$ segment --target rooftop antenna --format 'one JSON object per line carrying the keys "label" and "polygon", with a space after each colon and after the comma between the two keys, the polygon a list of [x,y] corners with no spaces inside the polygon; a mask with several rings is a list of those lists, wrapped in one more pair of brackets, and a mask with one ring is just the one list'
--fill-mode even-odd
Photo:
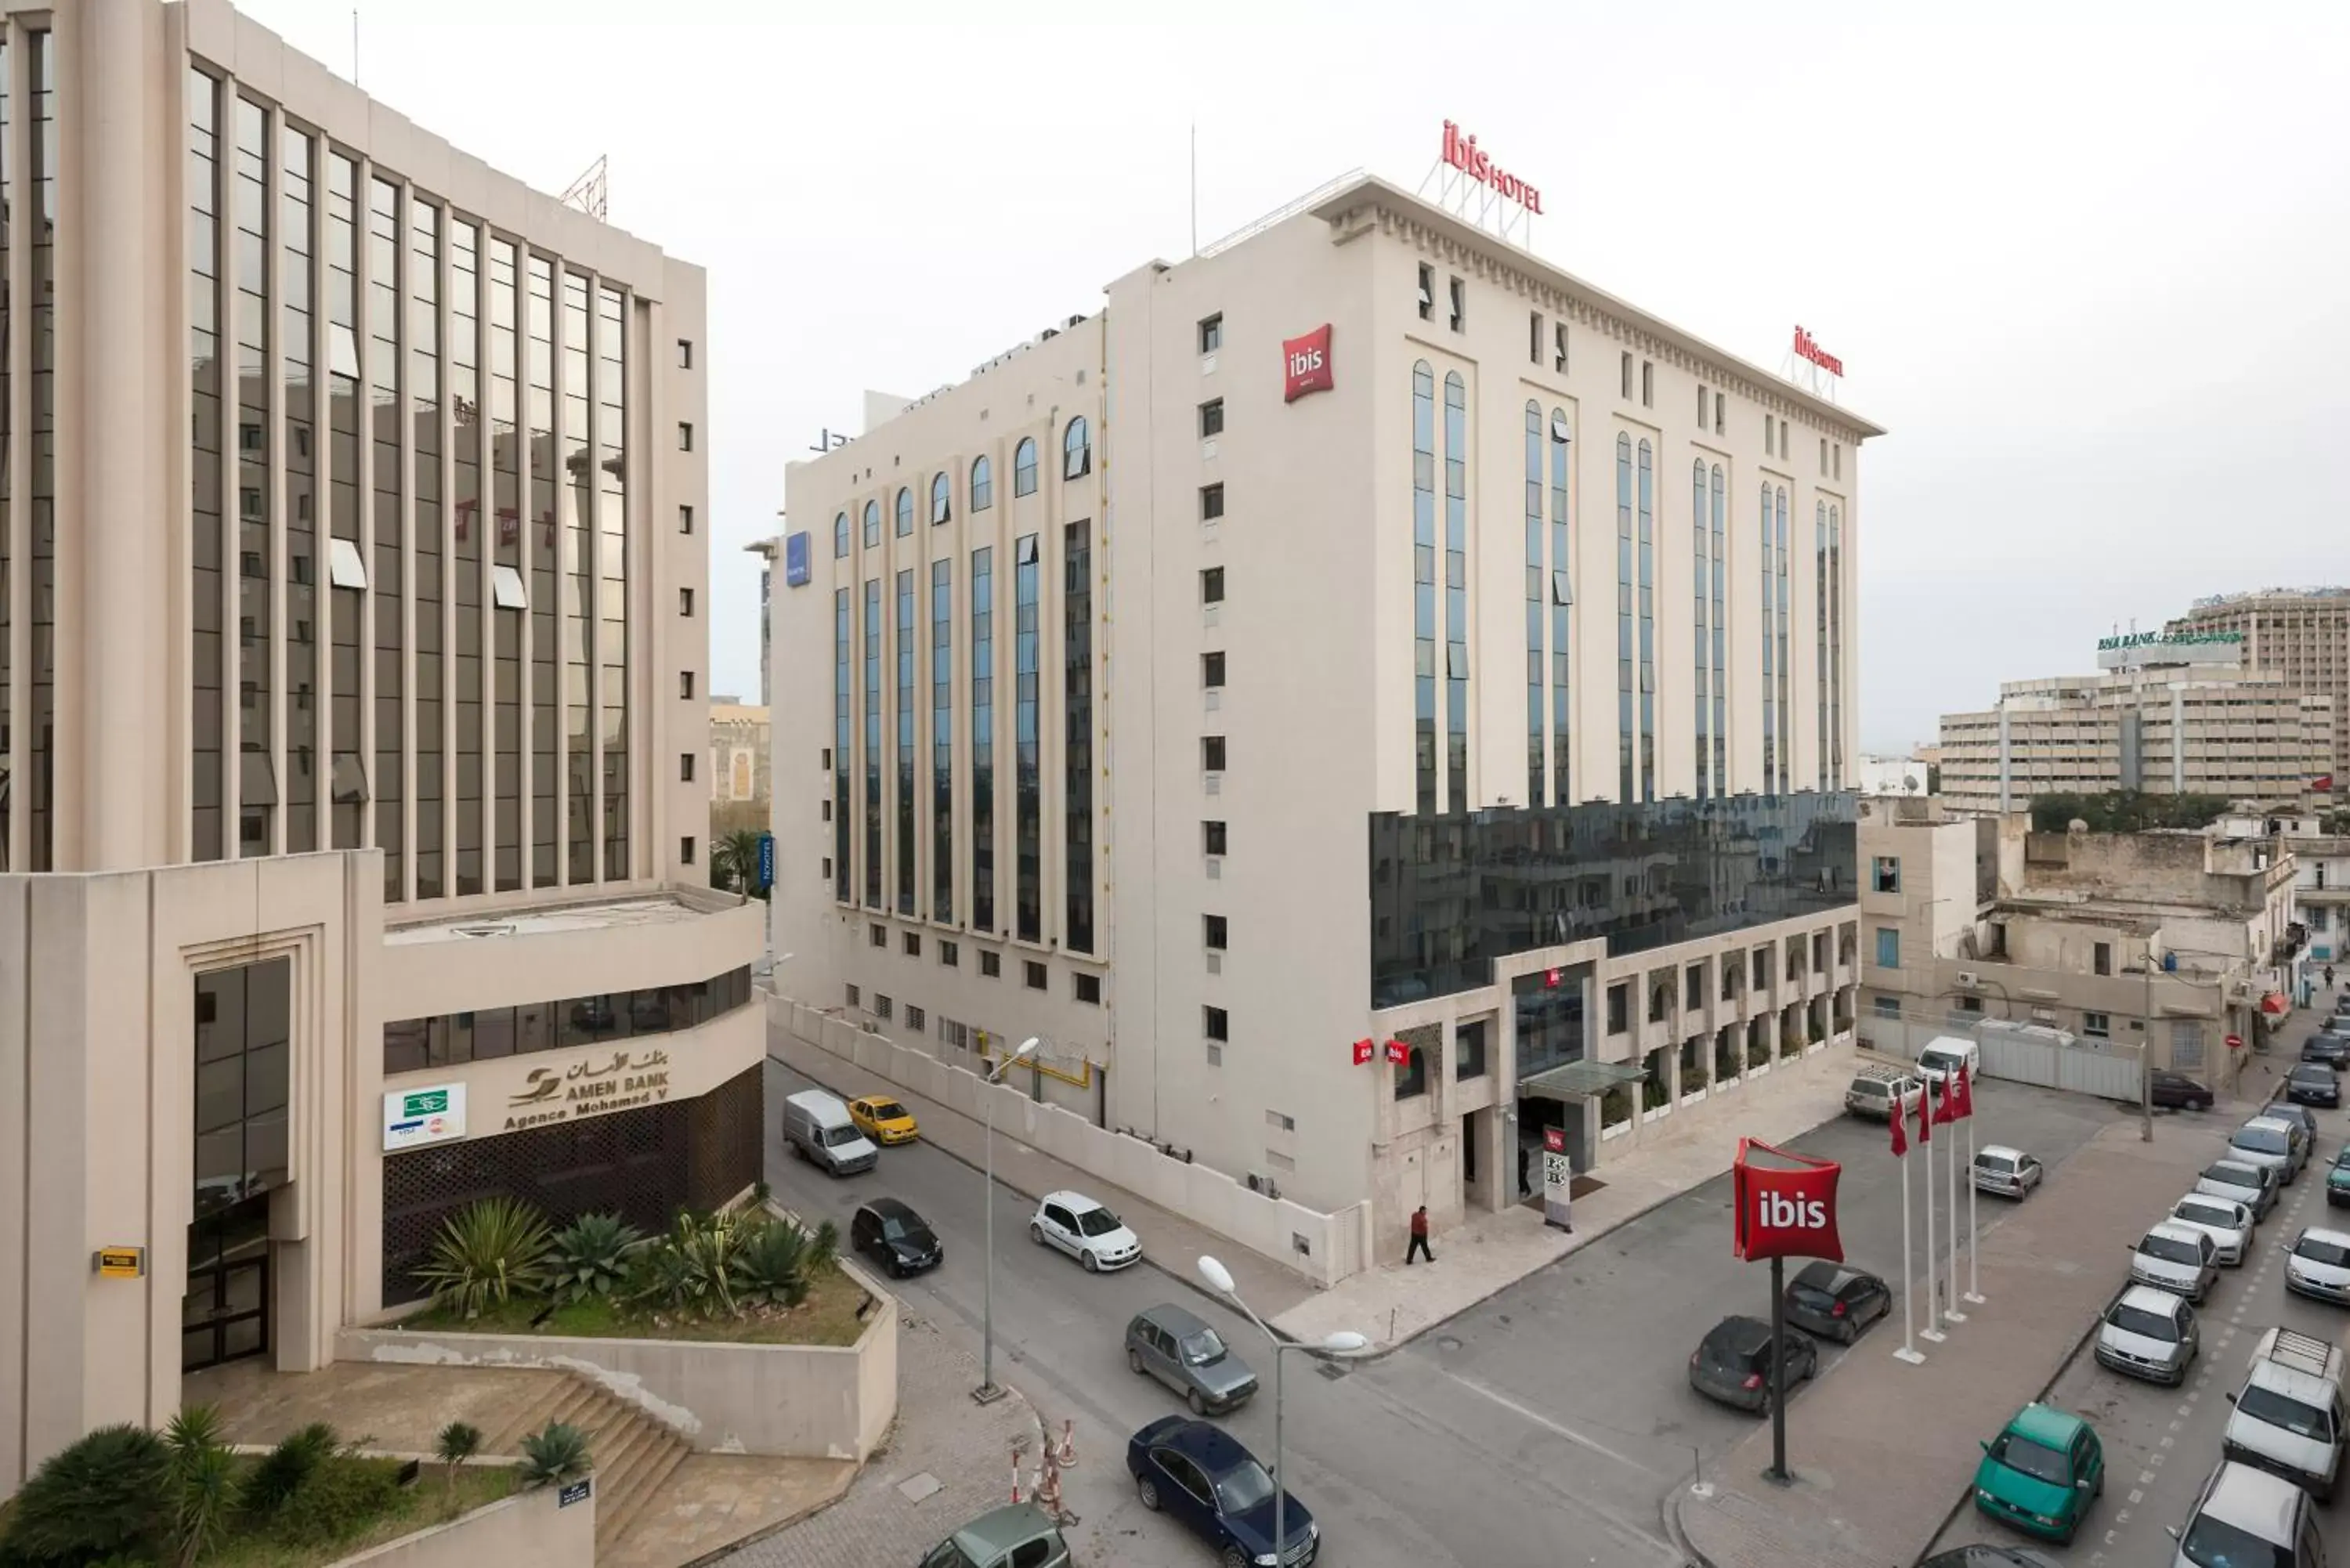
{"label": "rooftop antenna", "polygon": [[819,441],[807,447],[808,451],[820,453],[828,452],[849,444],[851,438],[845,434],[837,434],[825,428],[820,430]]}
{"label": "rooftop antenna", "polygon": [[355,88],[359,84],[359,9],[355,5],[352,10],[353,67],[351,78]]}
{"label": "rooftop antenna", "polygon": [[599,155],[585,172],[571,183],[560,198],[563,203],[585,212],[600,223],[607,221],[608,203],[607,155]]}

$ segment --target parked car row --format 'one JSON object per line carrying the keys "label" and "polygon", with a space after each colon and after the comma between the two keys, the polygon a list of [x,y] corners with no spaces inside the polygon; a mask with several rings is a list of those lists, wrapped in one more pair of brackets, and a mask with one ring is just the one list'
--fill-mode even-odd
{"label": "parked car row", "polygon": [[[1788,1389],[1814,1376],[1820,1369],[1815,1338],[1852,1345],[1867,1328],[1889,1314],[1894,1298],[1890,1286],[1883,1278],[1848,1264],[1813,1260],[1801,1270],[1784,1289],[1784,1315],[1789,1325],[1803,1332],[1786,1336],[1783,1381]],[[1710,1399],[1757,1414],[1767,1414],[1772,1405],[1772,1324],[1757,1318],[1732,1314],[1711,1329],[1690,1358],[1688,1376],[1691,1388]]]}

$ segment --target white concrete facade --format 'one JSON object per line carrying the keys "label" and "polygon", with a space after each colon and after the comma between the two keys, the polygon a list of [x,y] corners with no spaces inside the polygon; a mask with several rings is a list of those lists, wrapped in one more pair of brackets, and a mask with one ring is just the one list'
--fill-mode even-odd
{"label": "white concrete facade", "polygon": [[[1404,1003],[1377,1002],[1370,823],[1424,807],[1416,743],[1415,369],[1461,379],[1461,613],[1440,667],[1465,680],[1459,779],[1440,732],[1430,789],[1445,823],[1527,807],[1538,753],[1545,810],[1595,802],[1731,801],[1850,789],[1857,753],[1858,447],[1877,428],[1378,181],[1361,180],[1192,261],[1147,264],[1107,286],[1107,304],[787,472],[786,514],[812,535],[812,582],[775,594],[776,947],[795,951],[788,989],[954,1060],[978,1026],[994,1042],[1043,1035],[1051,1070],[1035,1092],[1326,1211],[1372,1199],[1382,1241],[1421,1200],[1440,1219],[1504,1200],[1517,1061],[1507,981],[1571,967],[1586,1001],[1589,1059],[1632,1064],[1734,1024],[1827,1034],[1849,1013],[1851,887],[1799,919],[1739,920],[1617,957],[1597,935],[1522,946]],[[1650,582],[1650,763],[1621,788],[1616,623],[1617,438],[1648,461]],[[1034,937],[1017,935],[1016,590],[1002,566],[1033,534],[1041,556],[1036,672],[1041,824]],[[994,920],[976,919],[972,846],[972,569],[976,548],[993,552]],[[1699,586],[1692,509],[1723,476],[1722,699],[1721,771],[1700,773]],[[1783,781],[1764,779],[1761,493],[1787,496]],[[913,912],[901,913],[898,876],[896,582],[904,571],[915,587]],[[1353,1042],[1404,1036],[1426,1054],[1428,1092],[1398,1097],[1394,1067],[1353,1064]],[[1285,401],[1284,344],[1327,327],[1327,387]],[[866,826],[868,653],[879,672],[880,845]],[[1603,1027],[1607,992],[1674,974],[1672,1005]],[[1089,803],[1072,854],[1069,693],[1081,691]],[[1529,576],[1525,481],[1531,403],[1542,470],[1541,567]],[[945,616],[947,748],[934,759],[932,608]],[[947,898],[939,900],[935,760],[950,767]],[[1082,618],[1068,614],[1067,545],[1081,523],[1088,548]],[[1563,448],[1567,553],[1553,553],[1553,432]],[[1482,1072],[1455,1075],[1460,1024],[1487,1022]],[[1086,419],[1091,453],[1073,477],[1062,462],[1070,420]],[[1040,451],[1037,493],[1013,494],[1021,440]],[[1529,742],[1529,583],[1543,622]],[[846,722],[836,708],[836,610],[846,605]],[[1579,1106],[1584,1163],[1602,1158],[1598,1106]],[[1794,975],[1750,953],[1793,941],[1805,956]],[[1072,890],[1093,901],[1091,941],[1073,943]],[[991,462],[992,504],[971,506],[972,463]],[[1707,974],[1690,1010],[1676,972],[1695,964]],[[931,524],[931,486],[946,476],[949,520]],[[913,527],[895,532],[899,489],[914,497]],[[883,613],[867,642],[867,585]],[[847,766],[847,813],[829,763]]]}
{"label": "white concrete facade", "polygon": [[[447,1206],[515,1181],[588,1170],[597,1141],[642,1130],[679,1194],[755,1180],[762,1028],[748,992],[762,911],[702,887],[708,785],[680,763],[707,753],[706,537],[688,524],[708,492],[702,272],[484,166],[343,82],[219,0],[84,0],[60,6],[0,3],[0,140],[5,145],[9,459],[0,483],[0,1499],[63,1444],[108,1421],[161,1425],[176,1409],[185,1359],[265,1354],[287,1371],[331,1360],[338,1328],[376,1321],[415,1293],[385,1276]],[[387,1096],[461,1088],[468,1114],[393,1153]],[[139,1272],[102,1275],[100,1249],[136,1251]],[[219,1245],[215,1271],[190,1256],[202,1234]],[[220,1294],[192,1305],[200,1272]]]}

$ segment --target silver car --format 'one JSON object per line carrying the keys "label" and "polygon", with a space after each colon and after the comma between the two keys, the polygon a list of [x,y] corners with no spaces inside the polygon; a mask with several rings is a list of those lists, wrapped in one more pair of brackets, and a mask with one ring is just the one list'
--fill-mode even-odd
{"label": "silver car", "polygon": [[2175,1205],[2168,1222],[2201,1231],[2210,1238],[2214,1245],[2214,1262],[2223,1268],[2241,1265],[2251,1242],[2254,1222],[2250,1210],[2241,1202],[2205,1194],[2189,1194]]}
{"label": "silver car", "polygon": [[1129,1367],[1138,1374],[1150,1376],[1181,1396],[1195,1416],[1231,1411],[1252,1397],[1258,1389],[1256,1376],[1223,1342],[1217,1331],[1180,1305],[1162,1304],[1147,1309],[1131,1319],[1125,1336]]}
{"label": "silver car", "polygon": [[2167,1222],[2156,1225],[2138,1242],[2129,1245],[2131,1282],[2168,1291],[2199,1304],[2216,1281],[2217,1272],[2213,1261],[2215,1249],[2210,1237],[2199,1231]]}
{"label": "silver car", "polygon": [[2350,1305],[2350,1233],[2312,1227],[2299,1232],[2285,1258],[2285,1283],[2289,1290],[2311,1298]]}
{"label": "silver car", "polygon": [[2199,1350],[2199,1333],[2193,1307],[2168,1292],[2136,1285],[2126,1288],[2101,1319],[2094,1353],[2098,1363],[2126,1375],[2167,1385],[2181,1385]]}
{"label": "silver car", "polygon": [[2015,1198],[2021,1200],[2039,1185],[2044,1173],[2039,1160],[2011,1146],[1987,1145],[1977,1152],[1971,1164],[1971,1182],[1977,1190]]}
{"label": "silver car", "polygon": [[2274,1171],[2232,1159],[2224,1159],[2206,1168],[2199,1175],[2193,1191],[2241,1202],[2251,1210],[2255,1220],[2264,1218],[2274,1205],[2279,1189]]}

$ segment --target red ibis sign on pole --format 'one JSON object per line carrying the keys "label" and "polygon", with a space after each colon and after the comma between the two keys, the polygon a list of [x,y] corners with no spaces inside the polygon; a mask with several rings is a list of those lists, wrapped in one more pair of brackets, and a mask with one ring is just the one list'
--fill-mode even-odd
{"label": "red ibis sign on pole", "polygon": [[[1839,1164],[1779,1149],[1752,1139],[1742,1139],[1733,1168],[1734,1249],[1737,1257],[1748,1261],[1794,1256],[1844,1261],[1835,1217]],[[1761,1166],[1751,1161],[1749,1152],[1758,1152],[1784,1163]]]}

